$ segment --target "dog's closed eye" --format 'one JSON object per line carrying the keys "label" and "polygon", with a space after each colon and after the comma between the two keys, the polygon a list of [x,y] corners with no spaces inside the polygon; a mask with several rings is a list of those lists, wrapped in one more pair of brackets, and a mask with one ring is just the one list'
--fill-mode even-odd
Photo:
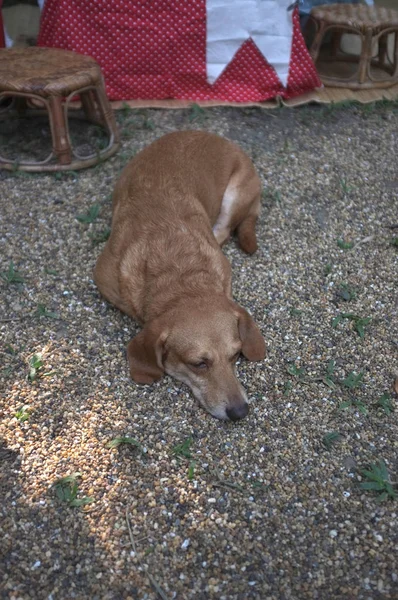
{"label": "dog's closed eye", "polygon": [[205,361],[197,361],[199,362],[191,363],[192,364],[188,365],[194,369],[204,370],[208,369],[209,364]]}

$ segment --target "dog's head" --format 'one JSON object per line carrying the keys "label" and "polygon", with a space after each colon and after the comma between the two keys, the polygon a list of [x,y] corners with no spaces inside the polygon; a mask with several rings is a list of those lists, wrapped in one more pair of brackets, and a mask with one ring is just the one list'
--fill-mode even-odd
{"label": "dog's head", "polygon": [[144,329],[129,343],[127,350],[132,379],[139,383],[151,384],[166,373],[187,384],[191,389],[195,397],[208,412],[217,418],[237,420],[246,416],[248,409],[246,394],[236,377],[236,361],[241,353],[249,360],[254,361],[263,359],[265,355],[265,342],[257,326],[249,314],[236,304],[224,297],[204,299],[183,303],[173,310],[145,325]]}

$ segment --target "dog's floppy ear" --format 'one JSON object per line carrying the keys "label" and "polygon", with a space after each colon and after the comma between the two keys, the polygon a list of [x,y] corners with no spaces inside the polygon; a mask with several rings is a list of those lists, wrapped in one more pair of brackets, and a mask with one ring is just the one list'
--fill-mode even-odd
{"label": "dog's floppy ear", "polygon": [[242,353],[249,361],[258,361],[264,359],[266,354],[266,347],[264,339],[258,327],[248,312],[238,305],[234,305],[238,316],[238,325],[239,333],[242,343]]}
{"label": "dog's floppy ear", "polygon": [[163,361],[163,357],[164,345],[168,334],[159,322],[155,321],[152,324],[146,325],[140,333],[130,341],[127,347],[127,353],[130,369],[131,378],[138,383],[143,384],[150,384],[157,380],[164,374]]}

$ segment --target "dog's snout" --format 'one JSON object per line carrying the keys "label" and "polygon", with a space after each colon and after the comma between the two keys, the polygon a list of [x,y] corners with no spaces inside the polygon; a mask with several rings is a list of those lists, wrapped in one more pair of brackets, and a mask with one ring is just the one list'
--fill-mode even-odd
{"label": "dog's snout", "polygon": [[233,421],[235,421],[245,418],[249,411],[249,406],[246,402],[241,404],[233,405],[226,409],[226,413],[229,419]]}

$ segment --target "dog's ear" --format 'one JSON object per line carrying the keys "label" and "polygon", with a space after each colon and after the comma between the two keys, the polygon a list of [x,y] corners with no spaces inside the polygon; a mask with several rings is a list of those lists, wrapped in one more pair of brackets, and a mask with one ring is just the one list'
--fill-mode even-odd
{"label": "dog's ear", "polygon": [[239,333],[242,343],[242,353],[249,361],[258,361],[264,359],[266,354],[266,348],[265,341],[258,327],[248,312],[238,305],[235,305],[235,309],[238,315],[238,325]]}
{"label": "dog's ear", "polygon": [[138,383],[143,384],[150,384],[157,380],[164,374],[163,361],[163,355],[165,342],[168,334],[160,322],[157,321],[145,326],[143,330],[135,337],[130,341],[127,347],[127,353],[130,369],[131,378]]}

